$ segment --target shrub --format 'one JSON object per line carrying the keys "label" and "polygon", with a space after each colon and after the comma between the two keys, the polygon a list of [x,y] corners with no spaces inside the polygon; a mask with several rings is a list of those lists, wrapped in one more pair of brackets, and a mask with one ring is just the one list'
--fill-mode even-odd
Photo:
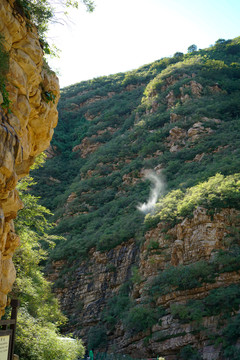
{"label": "shrub", "polygon": [[229,323],[223,331],[222,333],[224,337],[229,344],[233,344],[236,343],[239,338],[240,334],[240,314],[238,314],[235,318],[230,320]]}
{"label": "shrub", "polygon": [[216,289],[211,290],[208,296],[203,299],[199,300],[190,300],[185,304],[171,304],[171,312],[173,316],[179,319],[183,322],[188,322],[195,321],[200,322],[204,316],[215,316],[221,314],[225,317],[230,316],[231,314],[239,309],[240,301],[240,289],[239,285],[234,284],[227,287],[223,287]]}
{"label": "shrub", "polygon": [[239,339],[240,335],[240,316],[239,314],[234,318],[229,320],[227,325],[222,331],[220,340],[222,341],[223,351],[224,357],[227,359],[231,359],[236,360],[240,359],[240,352],[239,347],[235,345]]}
{"label": "shrub", "polygon": [[240,190],[239,192],[240,184],[240,173],[224,177],[221,173],[209,178],[209,179],[183,191],[179,189],[170,191],[166,196],[160,199],[156,206],[155,215],[148,214],[146,217],[146,223],[153,222],[152,218],[155,218],[159,220],[176,220],[189,215],[199,206],[203,206],[208,209],[213,208],[217,209],[225,207],[232,207],[239,208]]}
{"label": "shrub", "polygon": [[104,326],[98,325],[100,326],[91,327],[88,333],[88,335],[87,346],[89,350],[98,348],[99,346],[103,347],[105,346],[107,341],[107,337],[106,330]]}
{"label": "shrub", "polygon": [[121,290],[120,294],[116,295],[109,299],[104,310],[102,314],[102,320],[107,323],[106,324],[110,326],[111,328],[115,326],[118,321],[123,317],[124,317],[125,312],[127,312],[131,306],[131,301],[128,295],[128,289],[127,291]]}
{"label": "shrub", "polygon": [[140,305],[135,307],[131,308],[126,317],[126,318],[123,319],[123,323],[127,330],[133,333],[136,333],[150,329],[156,323],[158,319],[152,308],[148,308],[143,305]]}
{"label": "shrub", "polygon": [[203,261],[200,261],[189,265],[180,265],[175,267],[171,266],[164,270],[159,273],[153,280],[151,284],[148,289],[148,293],[155,298],[156,297],[165,294],[174,290],[185,290],[190,289],[201,286],[205,282],[213,282],[216,275],[214,263],[213,265]]}
{"label": "shrub", "polygon": [[238,271],[240,268],[240,249],[239,245],[233,245],[227,250],[219,250],[214,261],[219,267],[219,271],[220,273],[225,272]]}
{"label": "shrub", "polygon": [[159,249],[159,242],[155,240],[151,239],[149,242],[149,244],[147,246],[147,250],[154,250]]}
{"label": "shrub", "polygon": [[199,300],[200,301],[196,300],[195,301],[191,300],[185,305],[186,304],[173,304],[170,306],[172,315],[177,318],[181,320],[180,321],[184,322],[188,322],[195,321],[199,322],[203,319],[201,318],[206,315],[203,302]]}
{"label": "shrub", "polygon": [[201,360],[202,358],[200,354],[198,353],[197,349],[194,348],[190,345],[188,345],[184,347],[180,350],[179,356],[180,355],[179,359],[184,360]]}
{"label": "shrub", "polygon": [[52,324],[48,323],[43,324],[42,321],[38,321],[29,315],[28,311],[23,308],[20,309],[18,316],[18,330],[16,336],[15,351],[21,359],[31,360],[29,359],[40,360],[75,360],[79,357],[83,357],[85,351],[81,341],[80,340],[65,338],[59,335],[56,331],[56,327]]}
{"label": "shrub", "polygon": [[140,284],[142,281],[141,275],[139,273],[139,269],[135,266],[134,265],[131,269],[132,273],[131,280],[133,284]]}

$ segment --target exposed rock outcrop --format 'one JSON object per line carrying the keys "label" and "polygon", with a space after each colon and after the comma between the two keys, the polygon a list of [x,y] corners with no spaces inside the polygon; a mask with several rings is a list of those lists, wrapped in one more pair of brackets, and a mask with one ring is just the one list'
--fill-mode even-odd
{"label": "exposed rock outcrop", "polygon": [[[65,261],[58,261],[53,264],[53,271],[49,276],[53,282],[61,278],[62,283],[60,288],[55,290],[65,312],[69,315],[71,323],[70,329],[85,339],[90,328],[97,325],[100,320],[102,311],[111,297],[118,292],[120,286],[128,281],[132,275],[132,267],[136,265],[139,269],[139,281],[134,283],[131,294],[136,303],[140,303],[144,300],[148,286],[159,271],[165,269],[170,265],[176,266],[180,264],[186,265],[203,260],[209,260],[216,250],[224,249],[224,240],[228,232],[228,228],[238,214],[237,210],[227,209],[223,210],[212,217],[208,215],[205,209],[200,207],[195,210],[191,219],[187,218],[166,232],[162,223],[152,230],[147,232],[143,246],[139,249],[133,240],[104,253],[92,249],[90,253],[90,259],[82,262],[76,269],[71,281],[66,277],[58,277]],[[123,353],[136,354],[140,357],[150,357],[160,354],[168,360],[175,359],[180,349],[190,343],[201,351],[203,359],[219,359],[219,347],[212,347],[204,331],[196,331],[196,323],[183,323],[174,317],[170,310],[172,303],[183,304],[192,299],[201,299],[207,296],[212,289],[239,283],[239,274],[233,271],[224,273],[217,276],[214,282],[204,284],[200,287],[187,290],[173,291],[157,298],[156,303],[158,307],[164,307],[166,311],[165,315],[161,318],[161,323],[154,325],[148,333],[144,332],[133,335],[126,331],[121,323],[117,325],[114,331],[110,331],[108,341],[109,351],[114,348]],[[214,332],[218,330],[218,316],[204,317],[202,325]],[[155,247],[150,246],[154,241]],[[77,327],[81,323],[81,330]],[[146,343],[146,336],[150,337]]]}
{"label": "exposed rock outcrop", "polygon": [[90,138],[86,137],[82,140],[81,144],[79,144],[73,147],[72,151],[75,152],[81,151],[81,156],[82,158],[86,158],[87,156],[95,151],[101,146],[101,142],[96,141],[97,138],[102,135],[106,134],[111,135],[115,133],[118,129],[116,128],[110,127],[105,128],[107,129],[102,130],[98,130],[96,135],[92,135]]}
{"label": "exposed rock outcrop", "polygon": [[[101,313],[108,299],[114,292],[116,293],[120,286],[130,277],[132,264],[136,264],[138,258],[139,252],[138,248],[133,240],[127,243],[119,246],[114,249],[104,253],[99,252],[94,249],[91,250],[91,260],[83,261],[80,267],[76,268],[76,276],[74,280],[69,282],[67,288],[63,287],[57,290],[57,294],[62,303],[62,307],[70,314],[78,319],[82,318],[83,326],[88,328],[99,321]],[[50,281],[54,281],[59,278],[59,274],[65,261],[58,261],[53,264],[53,270],[49,275]],[[81,314],[79,314],[79,303],[82,303]]]}
{"label": "exposed rock outcrop", "polygon": [[[43,59],[43,52],[39,40],[37,30],[34,26],[26,26],[26,19],[20,14],[13,1],[2,0],[0,4],[0,33],[5,37],[4,46],[9,55],[9,70],[6,81],[6,89],[9,93],[10,111],[0,110],[0,135],[1,139],[0,150],[0,215],[1,219],[0,227],[0,317],[2,316],[6,303],[8,294],[15,279],[15,271],[12,261],[12,257],[15,249],[19,244],[19,238],[14,232],[13,220],[16,216],[18,210],[22,208],[22,203],[15,188],[18,180],[29,173],[29,167],[33,164],[35,157],[48,147],[53,134],[53,129],[57,123],[57,111],[56,107],[59,97],[59,87],[58,80],[54,73],[49,70]],[[51,93],[55,101],[46,101],[46,93]]]}
{"label": "exposed rock outcrop", "polygon": [[177,152],[183,148],[186,144],[186,142],[194,142],[200,138],[205,135],[211,134],[214,131],[210,128],[208,128],[204,127],[202,122],[198,121],[198,122],[194,123],[187,131],[183,129],[176,126],[172,128],[169,132],[169,137],[167,138],[168,142],[167,145],[170,149],[168,150],[171,152]]}

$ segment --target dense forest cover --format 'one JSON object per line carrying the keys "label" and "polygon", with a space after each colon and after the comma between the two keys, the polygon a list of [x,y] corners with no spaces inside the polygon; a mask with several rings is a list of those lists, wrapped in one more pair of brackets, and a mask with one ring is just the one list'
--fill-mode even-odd
{"label": "dense forest cover", "polygon": [[[192,213],[193,208],[201,204],[213,208],[230,206],[239,207],[237,186],[225,191],[223,184],[214,199],[209,200],[209,191],[204,191],[196,200],[192,187],[199,186],[212,177],[212,182],[217,181],[219,174],[224,178],[237,172],[240,164],[239,116],[240,112],[239,95],[240,77],[240,39],[226,40],[220,39],[210,48],[185,54],[177,53],[172,58],[165,58],[130,72],[113,75],[79,83],[62,89],[59,107],[59,123],[52,142],[53,157],[47,160],[46,165],[34,174],[38,184],[34,191],[36,195],[41,197],[41,203],[50,209],[54,214],[54,219],[58,224],[54,232],[65,236],[67,241],[59,241],[50,255],[51,259],[66,259],[71,262],[82,256],[87,256],[88,250],[95,246],[101,251],[110,249],[123,242],[133,238],[140,242],[146,229],[155,222],[156,216],[149,215],[144,223],[144,214],[137,209],[138,204],[146,201],[149,194],[150,184],[149,180],[143,181],[143,170],[149,169],[156,170],[161,169],[161,177],[165,183],[165,189],[157,209],[157,220],[169,220],[166,213],[171,213],[171,222],[179,216],[185,216]],[[182,210],[172,211],[176,201],[180,207],[179,198],[184,202]],[[164,208],[159,213],[159,206]],[[185,201],[184,194],[189,198]]]}
{"label": "dense forest cover", "polygon": [[[139,248],[144,244],[146,232],[162,223],[166,231],[186,218],[192,219],[194,210],[202,206],[210,217],[226,208],[239,210],[240,158],[240,37],[232,40],[220,39],[208,49],[196,50],[196,46],[189,47],[188,54],[175,53],[173,57],[161,59],[136,70],[86,81],[62,89],[59,107],[59,123],[56,129],[45,166],[32,173],[38,185],[33,188],[33,194],[40,197],[40,202],[54,214],[50,219],[57,224],[49,233],[59,236],[55,241],[56,245],[49,253],[49,261],[64,260],[65,267],[61,273],[66,280],[68,271],[74,271],[81,262],[89,257],[89,251],[92,247],[101,252],[108,251],[132,239]],[[239,271],[240,246],[239,239],[239,218],[236,218],[223,250],[217,251],[211,261],[204,259],[193,263],[172,265],[160,270],[144,290],[144,296],[137,303],[130,293],[134,285],[143,283],[138,268],[133,267],[131,277],[111,298],[107,299],[97,326],[92,326],[88,334],[88,349],[104,346],[118,323],[132,336],[144,332],[146,346],[150,342],[152,325],[161,324],[161,319],[166,313],[166,309],[156,303],[159,297],[176,291],[186,291],[198,288],[204,284],[213,284],[222,273]],[[225,322],[225,328],[212,335],[212,341],[222,345],[223,359],[239,359],[239,351],[235,344],[239,336],[239,314],[232,319],[231,315],[239,309],[239,283],[212,289],[205,298],[193,299],[181,304],[172,304],[167,311],[182,324],[196,322],[195,333],[203,329],[203,317],[218,316],[219,326]],[[151,188],[151,177],[145,174],[152,174],[161,184],[156,206],[140,212],[141,205],[147,202]],[[196,349],[188,345],[179,352],[179,359],[202,359]],[[157,242],[153,240],[148,245],[148,251],[161,251]],[[67,287],[60,277],[54,287]],[[159,334],[159,343],[171,335]]]}

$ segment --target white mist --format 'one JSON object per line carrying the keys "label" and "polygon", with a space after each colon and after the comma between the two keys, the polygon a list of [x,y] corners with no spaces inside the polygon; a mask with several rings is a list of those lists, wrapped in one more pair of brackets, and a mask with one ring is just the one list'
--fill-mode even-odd
{"label": "white mist", "polygon": [[144,177],[145,180],[150,180],[152,184],[152,186],[150,192],[148,201],[144,203],[137,206],[137,209],[146,214],[153,211],[155,207],[157,201],[160,195],[163,193],[164,189],[164,182],[160,175],[157,175],[154,171],[150,170],[148,171],[147,171]]}

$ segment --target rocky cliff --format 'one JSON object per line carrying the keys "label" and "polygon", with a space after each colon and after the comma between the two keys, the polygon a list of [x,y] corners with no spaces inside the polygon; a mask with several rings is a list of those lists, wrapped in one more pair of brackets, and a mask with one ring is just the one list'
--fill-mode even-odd
{"label": "rocky cliff", "polygon": [[[102,253],[92,248],[89,261],[82,261],[80,265],[75,264],[72,275],[65,275],[60,271],[64,266],[64,261],[57,261],[52,264],[52,269],[49,277],[54,283],[58,279],[63,279],[55,291],[60,301],[63,311],[68,314],[70,321],[68,330],[87,340],[87,336],[95,327],[94,338],[103,337],[99,343],[101,351],[119,352],[143,358],[155,356],[159,354],[168,360],[175,359],[183,348],[190,345],[199,351],[199,359],[222,359],[221,346],[214,346],[214,337],[219,338],[228,318],[221,317],[220,311],[205,313],[203,308],[195,310],[194,307],[187,309],[186,304],[197,302],[202,303],[212,296],[214,305],[214,290],[219,297],[218,301],[223,301],[222,308],[228,307],[224,301],[232,301],[231,296],[227,292],[225,298],[218,290],[234,288],[235,285],[239,286],[239,272],[228,269],[212,273],[212,278],[201,281],[195,286],[169,286],[167,276],[164,285],[168,287],[167,291],[161,295],[156,291],[155,298],[150,300],[154,304],[152,311],[157,308],[164,309],[160,317],[160,321],[156,322],[151,329],[134,333],[134,324],[132,329],[128,329],[121,323],[115,323],[114,318],[121,317],[122,309],[115,298],[121,291],[122,284],[130,284],[129,296],[136,305],[135,309],[142,304],[149,303],[148,292],[159,273],[168,270],[170,266],[179,267],[175,276],[182,277],[183,282],[196,280],[194,272],[186,276],[189,264],[197,263],[207,267],[208,262],[213,260],[216,251],[226,249],[226,239],[232,225],[236,223],[239,213],[228,208],[212,217],[207,214],[205,208],[197,208],[194,212],[192,219],[186,219],[166,232],[161,224],[146,233],[143,245],[139,248],[133,240],[110,251]],[[104,333],[99,325],[105,322],[109,326],[107,330],[108,342],[104,342]],[[194,311],[204,312],[197,316]],[[204,277],[204,269],[199,277]],[[139,323],[144,320],[139,316]]]}
{"label": "rocky cliff", "polygon": [[[30,166],[33,164],[35,157],[48,147],[53,134],[53,129],[57,123],[57,104],[59,97],[59,89],[58,80],[53,72],[49,70],[43,59],[43,52],[36,28],[27,20],[15,1],[2,0],[0,4],[0,33],[2,37],[2,44],[9,57],[9,69],[5,82],[6,90],[8,94],[9,106],[2,107],[0,111],[0,134],[1,138],[0,153],[0,211],[1,215],[0,238],[0,318],[4,312],[8,294],[15,279],[15,271],[12,261],[12,257],[15,249],[19,244],[19,240],[14,231],[13,220],[17,215],[18,210],[23,207],[16,188],[17,180],[28,174]],[[55,101],[47,101],[46,94],[54,94]],[[4,100],[0,93],[0,103],[3,104]]]}
{"label": "rocky cliff", "polygon": [[[65,330],[83,337],[88,347],[98,351],[121,352],[137,358],[164,356],[167,360],[186,359],[227,359],[239,356],[240,254],[239,228],[240,144],[239,100],[240,92],[240,38],[217,42],[213,47],[190,54],[180,54],[160,60],[129,73],[113,75],[74,85],[63,90],[59,107],[59,125],[55,133],[46,166],[35,174],[39,185],[34,194],[41,195],[43,204],[50,207],[57,223],[55,232],[64,236],[67,240],[59,240],[51,254],[47,270],[63,309],[69,318],[69,323]],[[153,191],[151,180],[158,187]]]}

